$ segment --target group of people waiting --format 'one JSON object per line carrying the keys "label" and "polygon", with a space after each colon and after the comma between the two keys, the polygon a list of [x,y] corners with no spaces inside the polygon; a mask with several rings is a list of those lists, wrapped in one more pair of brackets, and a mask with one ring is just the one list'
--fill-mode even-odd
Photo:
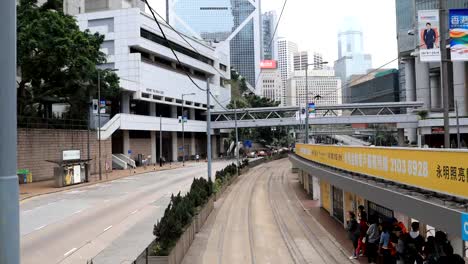
{"label": "group of people waiting", "polygon": [[367,257],[369,263],[398,264],[465,264],[464,259],[455,253],[445,233],[441,231],[436,231],[435,236],[430,236],[425,239],[420,233],[420,225],[417,221],[412,223],[409,232],[403,223],[394,218],[390,219],[382,219],[374,215],[368,216],[363,205],[358,207],[358,216],[352,211],[348,212],[347,230],[349,238],[352,242],[354,251],[350,259],[357,259],[360,257]]}

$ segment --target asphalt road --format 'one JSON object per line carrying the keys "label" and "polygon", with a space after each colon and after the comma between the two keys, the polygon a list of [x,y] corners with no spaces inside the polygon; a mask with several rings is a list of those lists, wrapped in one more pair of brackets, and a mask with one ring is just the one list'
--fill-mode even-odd
{"label": "asphalt road", "polygon": [[312,263],[316,264],[329,263],[356,263],[349,260],[347,254],[327,232],[304,211],[290,183],[298,176],[291,173],[291,166],[288,160],[284,159],[255,167],[240,178],[216,204],[214,213],[209,217],[206,224],[196,238],[182,264],[191,264],[254,263],[263,264]]}
{"label": "asphalt road", "polygon": [[[41,196],[30,199],[21,204],[20,213],[21,243],[21,263],[27,264],[48,263],[85,263],[111,245],[115,248],[114,241],[127,231],[133,228],[141,222],[154,223],[161,217],[172,193],[187,191],[194,177],[206,176],[206,163],[191,164],[184,168],[133,176],[105,183],[75,189],[70,191]],[[227,165],[227,162],[214,162],[213,171],[220,169]],[[141,230],[147,237],[152,235],[152,229],[147,230]]]}

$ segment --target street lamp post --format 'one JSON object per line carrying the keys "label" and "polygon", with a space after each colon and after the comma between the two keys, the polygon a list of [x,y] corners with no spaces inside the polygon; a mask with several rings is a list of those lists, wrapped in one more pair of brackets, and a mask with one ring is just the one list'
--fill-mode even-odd
{"label": "street lamp post", "polygon": [[305,129],[305,136],[304,143],[307,144],[309,143],[309,95],[308,76],[308,66],[311,65],[315,66],[328,64],[328,62],[322,62],[318,63],[306,64],[305,74],[306,90],[306,100],[305,105],[306,103],[306,108]]}
{"label": "street lamp post", "polygon": [[182,163],[183,161],[183,166],[185,166],[185,137],[184,135],[185,129],[184,122],[185,124],[184,117],[184,106],[185,102],[184,100],[184,96],[193,96],[196,94],[194,93],[190,93],[186,94],[182,94],[182,116],[181,120],[182,124],[182,142],[183,156]]}
{"label": "street lamp post", "polygon": [[[100,81],[101,77],[100,74],[100,69],[98,69],[97,72],[98,81],[97,85],[98,91],[98,160],[99,176],[99,180],[102,180],[102,173],[101,154],[101,88]],[[106,68],[108,69],[104,69],[104,71],[111,71],[115,72],[119,70],[118,69],[114,69]]]}

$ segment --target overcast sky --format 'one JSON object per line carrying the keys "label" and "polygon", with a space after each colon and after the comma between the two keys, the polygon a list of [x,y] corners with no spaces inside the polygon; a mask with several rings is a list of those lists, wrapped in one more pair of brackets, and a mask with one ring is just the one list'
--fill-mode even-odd
{"label": "overcast sky", "polygon": [[[360,21],[364,34],[364,49],[373,56],[373,67],[376,68],[396,58],[397,54],[395,5],[395,0],[292,0],[288,0],[284,14],[280,23],[278,36],[287,38],[297,43],[300,50],[315,51],[322,53],[327,61],[332,62],[337,59],[337,33],[342,24],[345,17],[356,17]],[[279,16],[284,0],[262,0],[262,12],[276,10]],[[150,0],[149,2],[163,14],[165,13],[165,0]],[[397,67],[396,62],[389,66]]]}

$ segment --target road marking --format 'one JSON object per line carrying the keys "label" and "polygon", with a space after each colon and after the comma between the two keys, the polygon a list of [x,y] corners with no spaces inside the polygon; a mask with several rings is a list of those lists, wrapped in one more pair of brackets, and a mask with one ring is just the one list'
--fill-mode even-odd
{"label": "road marking", "polygon": [[79,210],[73,213],[74,214],[78,214],[82,212],[84,210]]}
{"label": "road marking", "polygon": [[108,200],[104,200],[104,203],[106,203],[110,201],[109,198]]}
{"label": "road marking", "polygon": [[113,226],[112,225],[110,226],[103,230],[105,231],[102,232],[105,232],[112,228]]}
{"label": "road marking", "polygon": [[140,210],[136,210],[132,212],[131,215],[135,214]]}
{"label": "road marking", "polygon": [[41,226],[35,229],[36,231],[41,229],[45,227],[47,225],[42,225],[44,226]]}
{"label": "road marking", "polygon": [[74,248],[70,250],[63,255],[66,256],[67,256],[77,250],[77,248]]}

